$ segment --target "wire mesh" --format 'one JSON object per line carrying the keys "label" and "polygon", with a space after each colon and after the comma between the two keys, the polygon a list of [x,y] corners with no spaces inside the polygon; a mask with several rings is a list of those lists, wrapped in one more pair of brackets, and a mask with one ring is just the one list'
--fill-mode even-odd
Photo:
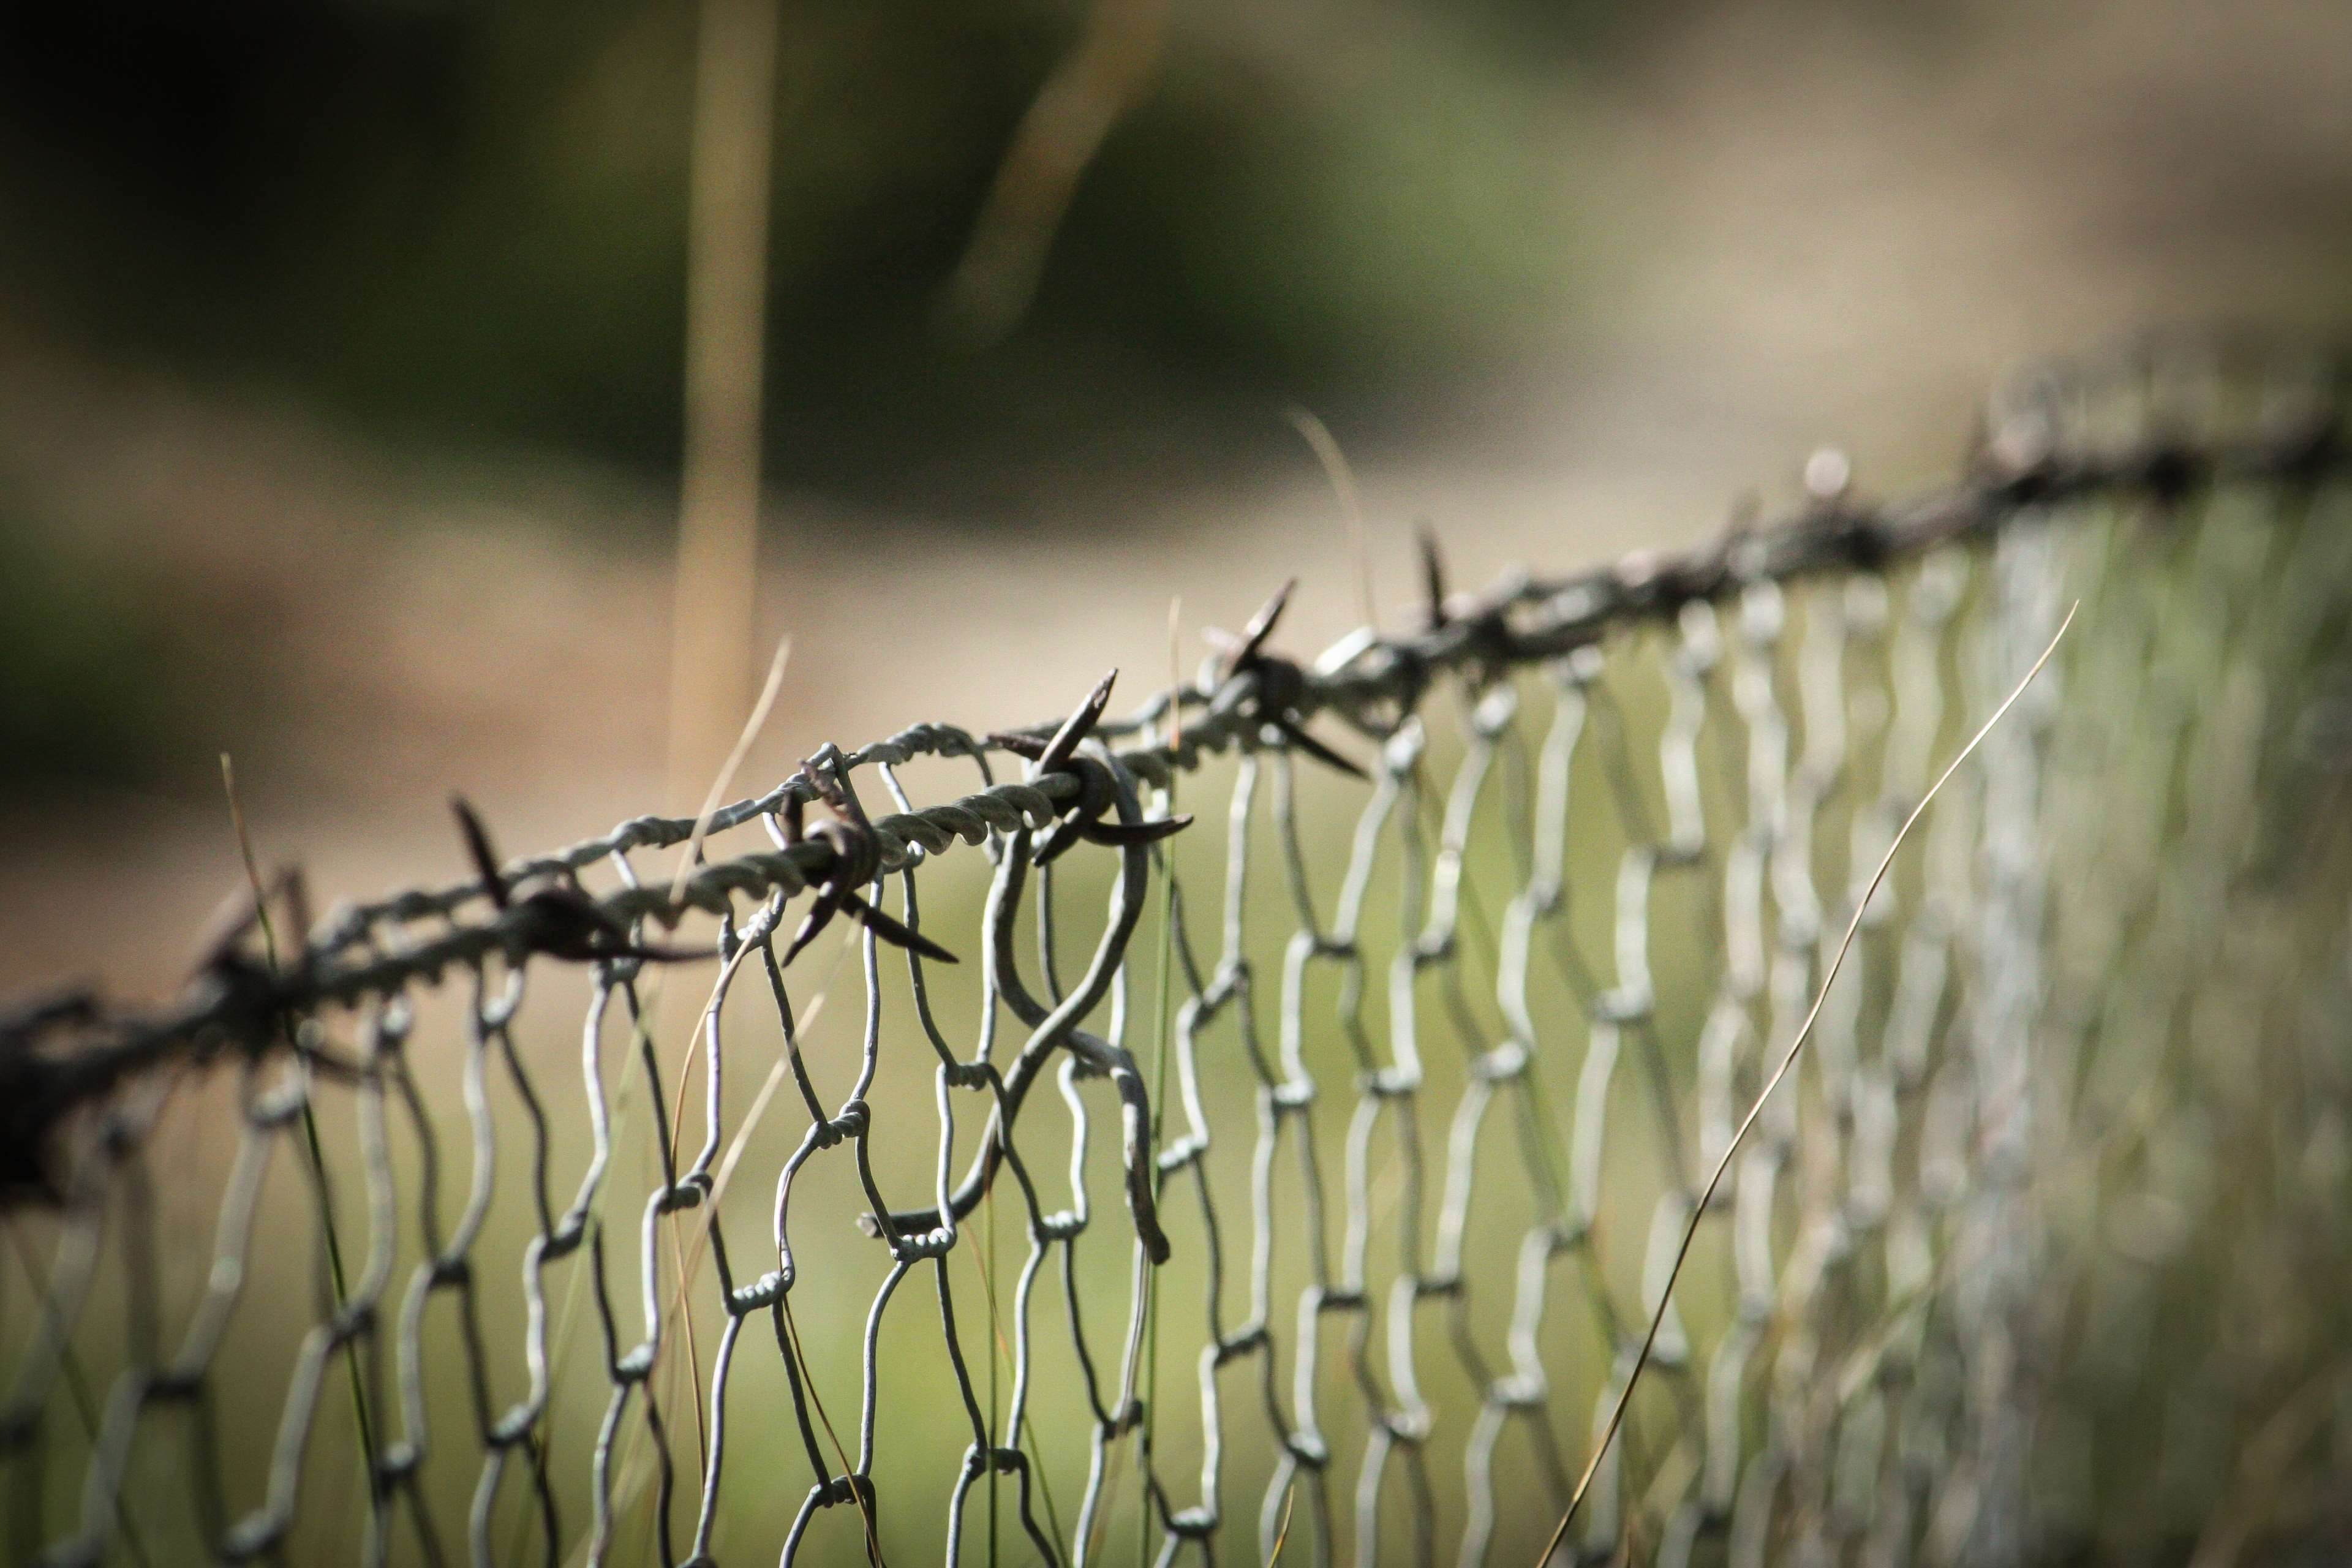
{"label": "wire mesh", "polygon": [[[277,956],[268,931],[309,925],[295,896],[216,936],[183,998],[145,1013],[64,994],[0,1020],[6,1224],[0,1482],[13,1562],[794,1560],[1533,1562],[1664,1304],[1658,1348],[1564,1551],[1577,1560],[1723,1563],[2229,1560],[2342,1542],[2352,1460],[2352,518],[2341,362],[2266,347],[2202,342],[2032,379],[1994,404],[1962,480],[1911,504],[1874,504],[1823,458],[1800,514],[1680,555],[1432,599],[1412,634],[1359,633],[1304,666],[1271,651],[1280,601],[1191,680],[1128,718],[987,737],[928,724],[850,753],[827,747],[776,789],[718,811],[688,866],[693,822],[644,817],[554,855],[339,911]],[[1666,1300],[1675,1247],[1738,1120],[1792,1038],[1872,869],[1942,761],[2017,680],[2075,600],[2079,630],[1934,809],[1872,905],[1799,1070],[1766,1107]]]}

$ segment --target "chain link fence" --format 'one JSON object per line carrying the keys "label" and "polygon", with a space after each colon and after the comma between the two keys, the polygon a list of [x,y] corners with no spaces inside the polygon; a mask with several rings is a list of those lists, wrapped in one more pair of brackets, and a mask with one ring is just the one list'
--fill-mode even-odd
{"label": "chain link fence", "polygon": [[[1305,665],[1276,653],[1280,599],[1172,693],[999,737],[929,724],[807,766],[707,823],[646,817],[553,855],[482,872],[310,921],[294,877],[213,938],[184,996],[147,1013],[61,994],[0,1019],[0,1167],[11,1253],[0,1270],[0,1484],[12,1562],[1536,1562],[1663,1306],[1663,1331],[1560,1555],[1675,1564],[2314,1561],[2350,1542],[2352,1202],[2352,515],[2341,361],[2210,341],[2138,350],[1998,399],[1962,479],[1912,503],[1876,504],[1817,458],[1803,510],[1687,553],[1448,595],[1435,566],[1416,630],[1354,636]],[[1897,825],[2079,602],[2056,660],[1937,800],[1870,907],[1813,1035],[1703,1215],[1699,1194],[1798,1026]]]}

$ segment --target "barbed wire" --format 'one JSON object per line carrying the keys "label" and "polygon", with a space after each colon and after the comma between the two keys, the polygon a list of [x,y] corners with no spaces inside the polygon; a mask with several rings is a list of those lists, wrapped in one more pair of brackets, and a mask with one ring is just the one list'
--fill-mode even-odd
{"label": "barbed wire", "polygon": [[[58,1563],[142,1552],[142,1435],[188,1411],[196,1428],[178,1483],[194,1550],[226,1562],[286,1555],[301,1521],[329,1367],[355,1368],[370,1561],[448,1559],[432,1463],[454,1401],[481,1459],[467,1510],[467,1556],[599,1560],[640,1519],[660,1562],[713,1561],[728,1515],[729,1407],[743,1329],[764,1314],[812,1481],[772,1551],[801,1552],[819,1515],[845,1509],[877,1559],[909,1540],[877,1481],[888,1309],[910,1274],[929,1269],[940,1305],[938,1354],[968,1431],[939,1539],[957,1561],[968,1497],[1012,1485],[1021,1552],[1102,1561],[1114,1513],[1139,1510],[1159,1561],[1214,1547],[1244,1517],[1225,1500],[1237,1462],[1263,1485],[1253,1547],[1434,1560],[1448,1519],[1461,1562],[1533,1552],[1579,1462],[1575,1412],[1597,1425],[1769,1045],[1787,1039],[1819,970],[1836,878],[1868,865],[1924,786],[1939,743],[1979,710],[2052,626],[2069,581],[2108,595],[2137,637],[2126,655],[2086,655],[2120,688],[2147,668],[2233,713],[2342,642],[2343,576],[2311,513],[2343,504],[2349,366],[2340,358],[2208,340],[2032,380],[1996,403],[1957,483],[1910,503],[1861,499],[1835,462],[1798,511],[1565,579],[1518,575],[1467,596],[1433,568],[1420,630],[1369,629],[1297,663],[1273,651],[1282,595],[1200,676],[1122,718],[987,736],[928,723],[853,752],[826,747],[776,787],[712,815],[719,846],[672,884],[634,866],[693,837],[692,819],[649,817],[467,881],[349,906],[273,964],[252,951],[250,917],[218,932],[187,993],[159,1010],[121,1010],[80,993],[0,1017],[0,1168],[10,1222],[50,1244],[0,1407],[12,1552]],[[1574,1549],[1741,1563],[1782,1549],[1822,1560],[2015,1562],[2036,1550],[2028,1454],[2075,1418],[2053,1391],[2063,1328],[2038,1287],[2066,1272],[2041,1212],[2080,1150],[2047,1131],[2046,1041],[2079,1035],[2121,975],[2193,1015],[2204,970],[2077,930],[2134,929],[2200,878],[2213,909],[2236,898],[2252,809],[2151,805],[2135,821],[2137,882],[2080,915],[2060,879],[2083,833],[2053,813],[2076,731],[2114,716],[2048,704],[2000,740],[1928,829],[1924,872],[1875,901],[1802,1093],[1769,1105],[1725,1199],[1712,1308],[1674,1306],[1654,1357],[1660,1384],[1603,1466]],[[347,1098],[352,1145],[305,1170],[321,1241],[332,1239],[338,1180],[364,1192],[367,1245],[355,1279],[327,1287],[286,1370],[258,1502],[232,1519],[217,1422],[226,1345],[255,1264],[271,1151],[326,1095]],[[793,1295],[794,1184],[830,1152],[850,1153],[849,1186],[883,1268],[856,1356],[859,1415],[845,1442],[827,1412]],[[230,1075],[238,1101],[209,1271],[167,1352],[154,1128],[200,1068]],[[793,902],[872,910],[858,943],[867,1000],[846,1094],[829,1102],[803,1050],[779,944]],[[797,1145],[771,1163],[772,1266],[743,1272],[718,1201],[759,1120],[729,1100],[726,1068],[751,1041],[775,1046],[761,1104],[787,1080],[808,1115]],[[690,1069],[664,1074],[644,965],[680,951],[649,934],[714,916],[720,965],[698,1026],[703,1131],[691,1150],[663,1110]],[[577,1156],[519,1038],[530,976],[547,965],[583,973],[580,1184],[559,1209],[551,1167]],[[642,1335],[630,1343],[606,1251],[625,1089],[607,1087],[615,1054],[653,1115],[651,1171],[635,1234]],[[1054,1508],[1034,1290],[1057,1259],[1086,1481],[1072,1517]],[[949,1261],[1009,1173],[1028,1245],[1006,1312],[987,1274],[980,1374]],[[548,1293],[560,1265],[601,1337],[604,1405],[584,1465],[559,1474],[551,1412],[573,1315]],[[932,1058],[936,1155],[877,1154],[886,1012]],[[1231,769],[1213,956],[1195,948],[1174,799]],[[471,1177],[453,1226],[432,1079],[412,1060],[419,1015],[456,1005],[466,1047],[458,1087]],[[1104,1092],[1131,1255],[1121,1269],[1080,1261],[1093,1219],[1089,1107]],[[1062,849],[1109,850],[1091,951],[1066,986],[1054,890]],[[990,886],[942,949],[917,899],[919,871],[960,844],[985,848]],[[1154,906],[1174,1013],[1150,1037],[1177,1076],[1171,1105],[1131,1042],[1137,943]],[[485,1266],[518,1239],[522,1393],[499,1408]],[[101,1409],[81,1372],[107,1236],[127,1343]],[[90,1404],[73,1520],[60,1535],[44,1460],[70,1404]],[[2198,724],[2106,744],[2169,802]],[[1050,1074],[1067,1116],[1068,1206],[1054,1207],[1030,1103]],[[1197,1437],[1178,1438],[1157,1330],[1178,1321],[1197,1372]],[[2340,1260],[2343,1227],[2266,1213],[2256,1231],[2305,1258]],[[520,1237],[492,1236],[502,1149],[520,1137],[530,1174]],[[979,787],[919,805],[898,771],[920,760],[970,764]],[[2277,934],[2263,961],[2273,983],[2315,995],[2311,941]],[[2192,552],[2188,592],[2214,601],[2201,620],[2132,553]],[[1317,828],[1350,771],[1370,787],[1344,849]],[[975,1011],[961,1053],[935,1005],[951,953]],[[681,1397],[664,1371],[691,1361],[699,1439],[680,1494]],[[1479,1184],[1498,1114],[1517,1152],[1508,1198]],[[1230,1263],[1218,1193],[1246,1184],[1245,1269]],[[695,1295],[677,1235],[700,1214],[715,1287]],[[1226,1377],[1254,1364],[1263,1429],[1227,1411]],[[729,997],[757,974],[774,1024],[756,1034]],[[2285,627],[2252,631],[2249,595],[2302,606]],[[1262,837],[1278,845],[1280,895],[1255,891]],[[911,945],[902,991],[885,984],[880,945]],[[961,1095],[985,1113],[958,1176]],[[2317,1025],[2275,1049],[2308,1071]],[[1423,1310],[1444,1317],[1438,1363],[1424,1366]],[[1255,1117],[1244,1162],[1219,1129]],[[868,819],[858,780],[898,808]],[[719,1329],[706,1368],[693,1307]]]}

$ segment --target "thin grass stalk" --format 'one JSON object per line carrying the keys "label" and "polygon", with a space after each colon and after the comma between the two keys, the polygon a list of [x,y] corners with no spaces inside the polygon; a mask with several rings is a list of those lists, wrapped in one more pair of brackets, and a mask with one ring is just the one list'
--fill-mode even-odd
{"label": "thin grass stalk", "polygon": [[[1152,1166],[1150,1177],[1155,1203],[1160,1192],[1159,1153],[1162,1144],[1171,1018],[1173,949],[1176,887],[1172,849],[1164,844],[1160,848],[1162,878],[1162,916],[1158,964],[1150,1138]],[[1152,1494],[1150,1461],[1158,1405],[1159,1328],[1157,1268],[1145,1268],[1145,1398],[1138,1458],[1139,1490],[1137,1563],[1150,1562]],[[1171,684],[1168,709],[1171,750],[1181,743],[1181,660],[1177,641],[1181,598],[1171,600],[1169,620]],[[1176,778],[1171,771],[1161,811],[1171,817],[1176,810]]]}
{"label": "thin grass stalk", "polygon": [[1647,1364],[1699,1226],[1733,1161],[1773,1092],[1791,1069],[1811,1035],[1828,994],[1860,930],[1861,922],[1909,835],[1952,777],[2005,717],[2055,652],[2081,606],[2077,601],[2031,668],[1950,762],[1912,810],[1881,858],[1870,881],[1854,906],[1838,948],[1816,991],[1799,1031],[1780,1063],[1759,1090],[1717,1163],[1684,1228],[1673,1265],[1625,1382],[1554,1531],[1536,1561],[1536,1568],[1544,1568],[1561,1544],[1598,1469],[1624,1418],[1633,1394]]}
{"label": "thin grass stalk", "polygon": [[[280,1018],[287,1043],[305,1079],[301,1118],[326,1246],[335,1310],[339,1317],[349,1303],[347,1278],[325,1162],[310,1088],[310,1071],[301,1054],[291,1017]],[[225,793],[243,865],[254,898],[257,924],[263,942],[265,962],[274,981],[279,971],[278,951],[268,901],[236,789],[232,757],[225,751],[219,757]],[[371,1520],[380,1532],[383,1524],[378,1490],[379,1464],[373,1427],[354,1343],[345,1343],[343,1359],[365,1470],[365,1489]]]}

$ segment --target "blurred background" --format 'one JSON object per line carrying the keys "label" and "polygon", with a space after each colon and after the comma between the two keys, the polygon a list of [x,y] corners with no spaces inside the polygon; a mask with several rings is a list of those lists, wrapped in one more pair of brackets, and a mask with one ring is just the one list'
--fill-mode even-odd
{"label": "blurred background", "polygon": [[[1393,626],[1419,615],[1411,530],[1433,523],[1465,586],[1521,561],[1554,572],[1711,534],[1745,493],[1784,501],[1819,445],[1843,447],[1865,491],[1906,492],[1951,475],[1987,384],[2026,360],[2086,350],[2141,327],[2245,321],[2324,337],[2352,321],[2352,9],[2324,1],[1598,3],[1594,0],[89,0],[0,8],[0,995],[77,977],[138,997],[178,984],[206,914],[244,880],[219,765],[229,752],[262,863],[300,860],[319,904],[466,874],[445,798],[463,789],[518,855],[698,804],[780,637],[794,639],[779,700],[734,793],[765,787],[827,739],[852,747],[925,719],[984,730],[1061,713],[1114,663],[1130,705],[1167,680],[1171,597],[1183,667],[1295,574],[1284,646],[1309,655],[1367,613],[1349,504],[1305,430],[1328,430],[1359,487],[1373,611]],[[202,1234],[231,1085],[218,1074],[161,1143],[165,1235]],[[813,1270],[817,1362],[847,1378],[875,1254],[837,1225]],[[299,1291],[272,1288],[219,1363],[229,1389],[309,1322]],[[2267,1273],[2185,1247],[2180,1274],[2276,1300],[2326,1276],[2295,1257]],[[536,1065],[562,1061],[579,1015],[562,991],[519,1046]],[[840,1003],[810,1049],[836,1093],[854,1054],[855,1007]],[[453,1141],[458,1022],[446,1016],[425,1061]],[[534,1220],[509,1177],[484,1251],[513,1258]],[[930,1061],[894,1034],[881,1099],[919,1099]],[[2330,1144],[2256,1123],[2207,1163],[2255,1169],[2239,1152]],[[863,1200],[836,1160],[805,1204],[834,1219]],[[796,1489],[758,1489],[737,1529],[757,1535]],[[1582,877],[1601,878],[1619,850],[1600,814]],[[929,1145],[909,1133],[884,1176],[912,1184]],[[895,1413],[939,1393],[908,1370],[884,1394]],[[1318,864],[1337,866],[1342,819],[1313,817]],[[951,896],[977,899],[982,863],[943,861]],[[961,1439],[949,1421],[921,1434],[943,1476]],[[744,1405],[773,1409],[778,1363],[761,1358]],[[595,1404],[567,1392],[568,1440],[584,1443]],[[1106,1228],[1087,1266],[1113,1279],[1123,1247]],[[585,1112],[554,1101],[570,1170]],[[176,1246],[184,1300],[207,1260]],[[267,1200],[306,1224],[290,1184]]]}
{"label": "blurred background", "polygon": [[[1434,522],[1465,584],[1521,559],[1554,569],[1706,534],[1744,489],[1785,497],[1813,446],[1844,445],[1868,489],[1902,490],[1949,473],[1985,384],[2025,357],[2083,348],[2139,325],[2240,320],[2325,330],[2352,311],[2352,14],[2333,4],[1674,4],[1001,0],[986,5],[796,0],[774,8],[773,83],[721,47],[698,82],[696,4],[326,0],[280,5],[95,0],[0,14],[0,988],[82,974],[138,993],[176,981],[194,924],[239,879],[216,759],[232,751],[264,858],[301,858],[323,900],[459,873],[443,797],[466,788],[519,854],[700,798],[712,725],[730,731],[779,634],[795,652],[746,784],[767,782],[827,738],[851,746],[924,718],[982,727],[1039,719],[1118,662],[1136,700],[1166,678],[1169,598],[1179,594],[1188,669],[1203,624],[1235,625],[1286,575],[1305,577],[1286,637],[1308,653],[1362,615],[1340,503],[1286,409],[1312,409],[1354,464],[1383,613],[1411,614],[1410,525]],[[752,297],[713,284],[720,408],[757,441],[757,567],[720,548],[678,584],[691,244],[695,232],[728,237]],[[753,200],[696,227],[697,92],[761,135],[711,141],[705,174]]]}

